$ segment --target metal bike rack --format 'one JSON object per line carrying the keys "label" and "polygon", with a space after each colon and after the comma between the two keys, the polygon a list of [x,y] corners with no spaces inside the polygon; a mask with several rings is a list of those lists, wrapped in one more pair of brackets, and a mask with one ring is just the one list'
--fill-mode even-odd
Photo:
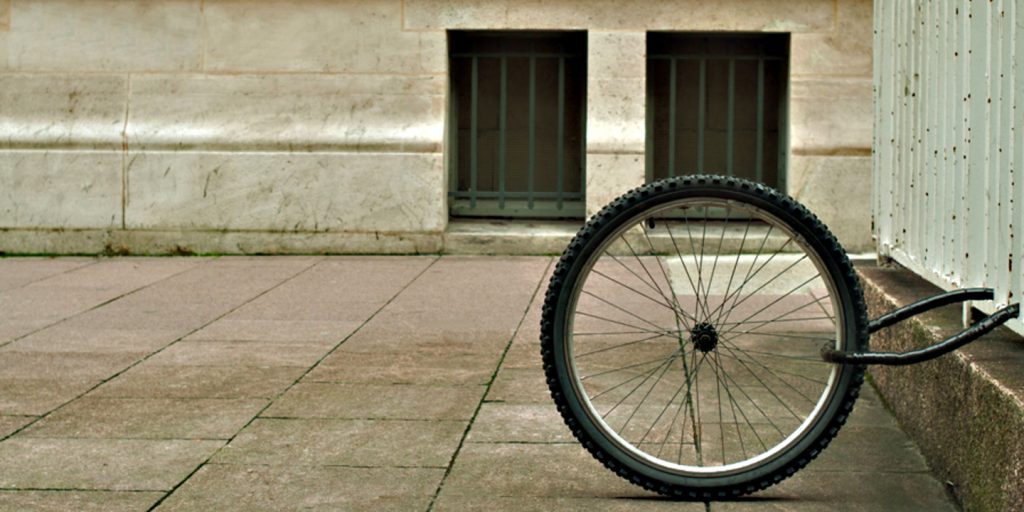
{"label": "metal bike rack", "polygon": [[[822,358],[828,362],[847,364],[872,364],[892,366],[908,365],[930,360],[950,352],[975,340],[1020,314],[1020,304],[1012,304],[984,318],[963,331],[929,347],[902,353],[882,352],[859,352],[837,351],[826,345],[821,352]],[[870,322],[867,327],[870,334],[916,315],[947,305],[973,300],[992,300],[995,292],[990,288],[967,288],[948,292],[923,299],[888,313]]]}

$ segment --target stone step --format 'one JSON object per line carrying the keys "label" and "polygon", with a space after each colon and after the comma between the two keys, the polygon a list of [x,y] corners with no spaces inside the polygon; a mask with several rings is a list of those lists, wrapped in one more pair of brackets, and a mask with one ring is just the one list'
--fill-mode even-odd
{"label": "stone step", "polygon": [[[938,477],[948,483],[965,510],[1024,510],[1024,341],[1009,329],[1002,327],[954,353],[918,365],[899,367],[872,366],[868,369],[874,384],[903,427],[919,446]],[[902,267],[878,267],[871,263],[858,266],[871,319],[888,311],[943,291]],[[962,308],[955,304],[921,315],[871,335],[871,350],[902,352],[930,345],[962,330]]]}

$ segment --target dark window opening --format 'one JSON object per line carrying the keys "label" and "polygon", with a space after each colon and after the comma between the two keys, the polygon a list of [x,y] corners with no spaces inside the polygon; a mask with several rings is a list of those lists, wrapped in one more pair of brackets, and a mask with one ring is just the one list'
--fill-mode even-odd
{"label": "dark window opening", "polygon": [[722,174],[755,180],[777,188],[784,188],[787,150],[787,91],[789,44],[789,34],[649,33],[647,71],[647,180],[651,181],[673,176],[702,173]]}
{"label": "dark window opening", "polygon": [[449,35],[451,98],[449,123],[450,211],[453,216],[560,218],[578,218],[584,215],[584,147],[586,63],[586,33],[580,32],[451,31]]}

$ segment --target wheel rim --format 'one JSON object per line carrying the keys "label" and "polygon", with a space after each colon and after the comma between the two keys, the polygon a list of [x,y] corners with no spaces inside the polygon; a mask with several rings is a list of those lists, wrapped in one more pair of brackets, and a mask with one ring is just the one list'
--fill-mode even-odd
{"label": "wheel rim", "polygon": [[846,323],[833,279],[818,253],[779,217],[747,203],[727,199],[683,198],[647,210],[616,227],[585,263],[572,288],[567,308],[564,357],[570,381],[585,413],[603,438],[644,467],[682,476],[726,476],[763,467],[814,436],[809,434],[831,416],[827,409],[837,391],[841,368],[820,359],[820,346],[829,341],[842,348]]}

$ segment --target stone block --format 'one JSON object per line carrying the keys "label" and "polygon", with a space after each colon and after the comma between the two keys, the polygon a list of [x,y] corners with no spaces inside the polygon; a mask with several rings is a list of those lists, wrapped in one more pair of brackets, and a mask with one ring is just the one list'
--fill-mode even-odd
{"label": "stone block", "polygon": [[447,68],[445,35],[443,31],[423,32],[402,31],[402,2],[398,0],[363,2],[354,1],[305,3],[300,6],[286,0],[263,1],[249,0],[238,2],[213,2],[205,6],[208,39],[205,52],[206,69],[221,71],[238,71],[259,70],[362,73],[423,73],[444,74]]}
{"label": "stone block", "polygon": [[0,254],[100,254],[110,249],[110,229],[77,229],[49,230],[38,228],[0,228]]}
{"label": "stone block", "polygon": [[63,229],[120,227],[122,220],[121,189],[123,157],[120,153],[107,152],[53,151],[0,151],[0,183],[4,184],[0,199],[0,228],[59,228]]}
{"label": "stone block", "polygon": [[587,126],[586,130],[588,155],[595,153],[623,153],[644,154],[646,139],[645,78],[602,78],[591,73],[588,79],[587,116]]}
{"label": "stone block", "polygon": [[791,48],[790,71],[794,76],[810,75],[857,76],[868,78],[872,77],[873,5],[870,0],[842,0],[836,3],[836,29],[821,33],[797,33],[792,35]]}
{"label": "stone block", "polygon": [[[428,76],[372,75],[151,75],[131,78],[131,111],[127,132],[130,148],[139,150],[203,148],[216,150],[351,151],[439,152],[442,146],[446,82],[443,77]],[[336,51],[345,55],[351,51]]]}
{"label": "stone block", "polygon": [[791,149],[794,154],[819,155],[869,155],[872,144],[873,129],[872,84],[870,78],[802,78],[796,77],[791,80],[790,115],[790,130]]}
{"label": "stone block", "polygon": [[581,8],[578,2],[566,0],[556,2],[511,0],[484,2],[476,0],[410,0],[405,3],[404,28],[418,30],[468,29],[546,29],[639,30],[766,31],[791,32],[823,31],[831,29],[835,20],[833,3],[808,0],[785,2],[731,0],[720,2],[650,0],[601,0],[587,3],[586,8]]}
{"label": "stone block", "polygon": [[4,35],[7,47],[5,69],[32,71],[44,70],[119,71],[178,71],[199,69],[202,43],[202,14],[199,0],[186,0],[171,2],[126,2],[115,0],[97,0],[85,2],[73,0],[57,0],[42,2],[14,2],[8,19],[9,29]]}
{"label": "stone block", "polygon": [[646,74],[646,32],[598,31],[589,31],[588,36],[588,72],[591,76],[605,78],[644,78]]}
{"label": "stone block", "polygon": [[626,192],[643,184],[645,180],[644,154],[587,154],[587,216],[593,215],[611,201]]}
{"label": "stone block", "polygon": [[790,158],[788,181],[788,193],[804,205],[828,226],[844,248],[850,252],[870,252],[874,250],[871,226],[872,209],[871,205],[872,171],[871,156],[858,157],[802,156],[795,155]]}
{"label": "stone block", "polygon": [[396,232],[405,231],[441,231],[446,220],[443,202],[444,188],[442,157],[438,154],[362,154],[342,153],[322,154],[244,153],[150,153],[132,153],[128,170],[129,176],[127,222],[131,228],[151,229],[224,230]]}
{"label": "stone block", "polygon": [[0,74],[0,112],[4,113],[0,121],[0,149],[40,149],[71,148],[121,150],[127,102],[127,79],[123,76],[106,75],[34,74]]}

